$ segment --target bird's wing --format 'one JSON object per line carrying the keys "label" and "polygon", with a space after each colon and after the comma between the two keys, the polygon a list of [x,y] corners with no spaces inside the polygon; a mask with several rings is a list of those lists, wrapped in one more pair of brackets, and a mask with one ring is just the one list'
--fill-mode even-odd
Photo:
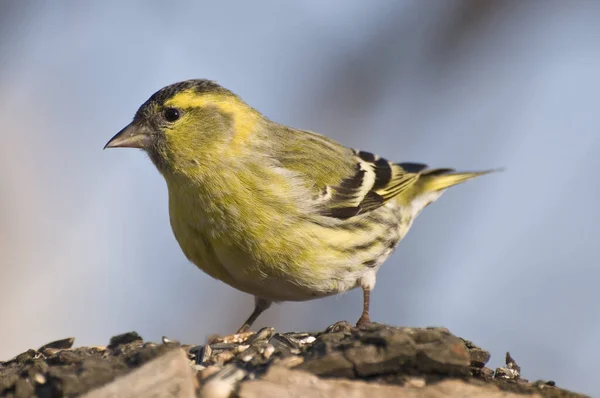
{"label": "bird's wing", "polygon": [[[355,163],[355,170],[353,175],[347,177],[337,185],[328,187],[331,193],[330,197],[320,214],[341,219],[346,219],[378,208],[386,203],[415,184],[419,177],[419,172],[409,172],[399,164],[395,164],[368,152],[354,150],[352,159]],[[422,170],[427,166],[423,165]]]}
{"label": "bird's wing", "polygon": [[419,178],[421,171],[425,169],[426,165],[411,163],[395,164],[368,152],[348,149],[325,137],[312,133],[295,131],[296,135],[293,141],[287,140],[289,145],[285,151],[279,152],[279,160],[284,167],[299,174],[313,192],[317,205],[315,207],[320,215],[341,219],[347,219],[378,208],[413,185]]}

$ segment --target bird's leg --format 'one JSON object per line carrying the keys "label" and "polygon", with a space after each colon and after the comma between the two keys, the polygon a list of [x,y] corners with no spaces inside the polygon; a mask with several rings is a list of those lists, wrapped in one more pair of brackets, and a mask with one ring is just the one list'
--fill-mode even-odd
{"label": "bird's leg", "polygon": [[251,326],[261,314],[271,306],[272,301],[266,299],[261,297],[255,296],[255,307],[253,311],[249,317],[239,329],[237,332],[237,334],[243,333],[248,331]]}
{"label": "bird's leg", "polygon": [[371,323],[369,312],[370,300],[370,289],[366,288],[367,287],[362,287],[363,293],[363,311],[361,316],[357,322],[356,327],[359,328],[367,325]]}

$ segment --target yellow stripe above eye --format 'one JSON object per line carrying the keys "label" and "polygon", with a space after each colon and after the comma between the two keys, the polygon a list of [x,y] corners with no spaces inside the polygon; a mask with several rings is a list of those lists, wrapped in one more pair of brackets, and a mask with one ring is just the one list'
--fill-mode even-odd
{"label": "yellow stripe above eye", "polygon": [[164,103],[165,106],[183,109],[196,108],[211,106],[217,107],[221,112],[230,115],[233,119],[235,132],[232,144],[242,144],[255,130],[256,126],[260,119],[260,114],[235,96],[231,94],[221,93],[198,93],[190,89],[176,94]]}

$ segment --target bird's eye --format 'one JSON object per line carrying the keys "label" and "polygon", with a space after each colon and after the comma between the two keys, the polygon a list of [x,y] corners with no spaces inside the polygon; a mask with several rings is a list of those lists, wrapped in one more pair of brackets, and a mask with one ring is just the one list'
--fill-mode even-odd
{"label": "bird's eye", "polygon": [[173,122],[177,121],[180,117],[180,112],[178,109],[174,108],[166,108],[163,112],[164,119],[168,122],[172,123]]}

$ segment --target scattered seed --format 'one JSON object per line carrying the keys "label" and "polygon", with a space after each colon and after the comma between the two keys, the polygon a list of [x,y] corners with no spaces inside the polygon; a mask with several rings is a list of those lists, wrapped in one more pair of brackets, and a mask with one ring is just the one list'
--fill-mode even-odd
{"label": "scattered seed", "polygon": [[245,344],[252,345],[254,342],[262,340],[267,340],[272,336],[275,331],[276,330],[272,327],[265,327],[261,329],[257,332],[257,333],[250,337],[246,340]]}
{"label": "scattered seed", "polygon": [[187,349],[188,355],[190,358],[191,359],[195,359],[200,351],[202,350],[204,346],[202,345],[194,345],[196,346],[192,346]]}
{"label": "scattered seed", "polygon": [[212,362],[219,364],[224,364],[232,360],[235,356],[235,354],[231,351],[223,351],[213,357],[213,361]]}
{"label": "scattered seed", "polygon": [[519,378],[519,374],[516,370],[507,368],[497,368],[494,375],[494,378],[499,379],[503,379],[512,380],[517,379]]}
{"label": "scattered seed", "polygon": [[284,351],[296,349],[300,348],[300,346],[296,340],[292,338],[285,335],[279,333],[275,333],[269,340],[268,343],[274,346],[276,349]]}
{"label": "scattered seed", "polygon": [[196,357],[196,364],[198,365],[202,365],[206,363],[210,358],[212,355],[212,350],[210,345],[203,345],[205,346],[201,346],[200,350],[197,352]]}
{"label": "scattered seed", "polygon": [[246,350],[251,346],[249,345],[237,345],[233,351],[236,354],[238,354],[245,351]]}
{"label": "scattered seed", "polygon": [[137,332],[130,332],[122,334],[111,337],[108,348],[113,349],[121,345],[128,344],[134,342],[142,342],[143,340]]}
{"label": "scattered seed", "polygon": [[32,375],[31,378],[34,382],[41,385],[46,383],[46,378],[43,374],[39,373],[36,373]]}
{"label": "scattered seed", "polygon": [[163,344],[176,344],[180,345],[180,341],[173,339],[171,339],[166,336],[162,336],[162,340]]}
{"label": "scattered seed", "polygon": [[254,332],[245,332],[243,333],[236,334],[225,336],[212,336],[208,338],[208,343],[212,345],[216,343],[241,343],[248,339],[250,336],[254,335]]}
{"label": "scattered seed", "polygon": [[210,345],[210,346],[214,353],[218,352],[227,351],[235,349],[238,345],[239,344],[227,343],[215,343]]}
{"label": "scattered seed", "polygon": [[56,349],[68,349],[72,347],[74,343],[75,339],[74,337],[70,337],[68,338],[62,339],[51,342],[46,344],[41,347],[40,347],[38,351],[42,351],[47,348]]}
{"label": "scattered seed", "polygon": [[308,333],[304,332],[286,332],[288,333],[283,333],[284,336],[297,340],[301,340],[309,336],[312,336]]}
{"label": "scattered seed", "polygon": [[46,357],[49,357],[54,355],[60,351],[62,350],[60,349],[53,348],[47,347],[49,348],[44,348],[40,350]]}
{"label": "scattered seed", "polygon": [[268,344],[265,348],[262,354],[264,358],[268,360],[274,352],[275,351],[275,347],[272,345]]}
{"label": "scattered seed", "polygon": [[516,362],[511,356],[509,352],[506,353],[505,362],[508,368],[514,370],[518,373],[520,373],[520,368],[517,364]]}
{"label": "scattered seed", "polygon": [[243,362],[250,362],[253,358],[255,356],[248,354],[244,355],[240,358]]}
{"label": "scattered seed", "polygon": [[316,339],[314,336],[310,335],[302,339],[298,340],[298,342],[302,345],[312,344]]}
{"label": "scattered seed", "polygon": [[345,332],[349,332],[352,330],[352,326],[346,321],[340,321],[330,326],[326,329],[325,333],[334,333]]}

